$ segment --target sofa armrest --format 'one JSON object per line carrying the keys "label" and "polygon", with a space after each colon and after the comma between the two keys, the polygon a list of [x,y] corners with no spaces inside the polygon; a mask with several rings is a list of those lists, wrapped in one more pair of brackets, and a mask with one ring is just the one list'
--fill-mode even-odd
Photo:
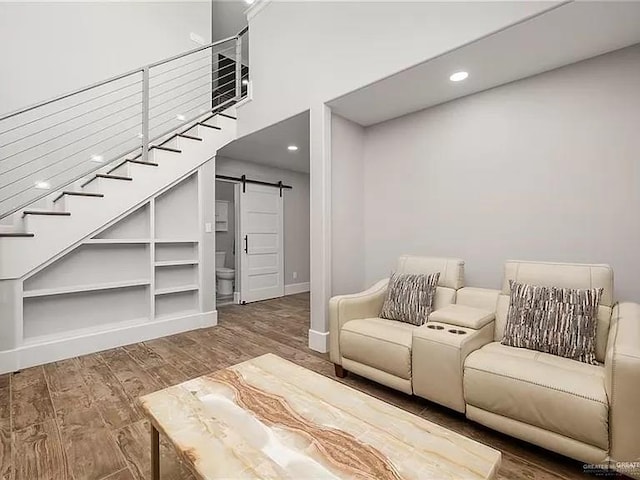
{"label": "sofa armrest", "polygon": [[350,320],[375,317],[379,316],[386,296],[388,283],[389,279],[385,279],[378,282],[373,286],[367,290],[359,293],[332,297],[329,304],[330,352],[331,361],[336,364],[341,364],[341,356],[339,348],[339,341],[340,331],[345,323]]}
{"label": "sofa armrest", "polygon": [[634,303],[622,303],[616,305],[613,310],[605,363],[605,384],[610,405],[609,422],[611,444],[610,449],[610,456],[615,461],[632,461],[637,462],[640,458],[640,410],[637,405],[640,400],[640,304]]}
{"label": "sofa armrest", "polygon": [[495,313],[497,308],[497,302],[501,292],[500,290],[471,287],[463,287],[457,291],[456,304],[484,310]]}

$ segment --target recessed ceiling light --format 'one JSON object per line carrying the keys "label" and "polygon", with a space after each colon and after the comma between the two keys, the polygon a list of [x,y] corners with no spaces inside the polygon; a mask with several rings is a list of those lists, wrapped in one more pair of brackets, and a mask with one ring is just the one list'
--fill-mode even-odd
{"label": "recessed ceiling light", "polygon": [[298,149],[299,148],[295,145],[290,145],[287,147],[289,151],[297,151]]}
{"label": "recessed ceiling light", "polygon": [[177,117],[176,118],[181,121],[187,120],[186,119],[185,115],[179,114],[175,116]]}
{"label": "recessed ceiling light", "polygon": [[454,82],[458,82],[464,80],[469,76],[468,72],[464,71],[460,71],[452,74],[449,78],[450,80]]}
{"label": "recessed ceiling light", "polygon": [[51,188],[50,183],[49,183],[45,181],[37,181],[35,184],[35,188],[38,189],[47,190]]}
{"label": "recessed ceiling light", "polygon": [[242,82],[243,85],[247,85],[249,84],[249,80],[247,79],[243,79]]}
{"label": "recessed ceiling light", "polygon": [[91,157],[91,161],[99,163],[101,163],[104,161],[103,156],[99,155],[92,155]]}
{"label": "recessed ceiling light", "polygon": [[245,0],[246,3],[250,5],[251,4],[253,4],[254,0]]}

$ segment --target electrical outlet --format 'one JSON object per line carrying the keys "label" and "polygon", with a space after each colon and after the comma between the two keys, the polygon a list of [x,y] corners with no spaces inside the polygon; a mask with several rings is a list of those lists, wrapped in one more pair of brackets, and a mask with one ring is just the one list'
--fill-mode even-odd
{"label": "electrical outlet", "polygon": [[294,280],[297,279],[297,272],[293,272],[292,276]]}
{"label": "electrical outlet", "polygon": [[205,222],[205,232],[207,233],[211,233],[212,231],[212,223],[207,222],[206,224]]}

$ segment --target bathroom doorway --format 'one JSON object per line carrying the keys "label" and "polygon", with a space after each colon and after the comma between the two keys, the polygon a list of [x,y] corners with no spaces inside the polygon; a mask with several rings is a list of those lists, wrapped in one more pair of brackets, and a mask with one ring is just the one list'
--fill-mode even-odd
{"label": "bathroom doorway", "polygon": [[237,254],[239,246],[239,185],[236,181],[216,180],[215,185],[215,222],[216,250],[215,254],[216,278],[216,305],[219,306],[227,304],[240,302],[238,277],[239,267],[239,258]]}

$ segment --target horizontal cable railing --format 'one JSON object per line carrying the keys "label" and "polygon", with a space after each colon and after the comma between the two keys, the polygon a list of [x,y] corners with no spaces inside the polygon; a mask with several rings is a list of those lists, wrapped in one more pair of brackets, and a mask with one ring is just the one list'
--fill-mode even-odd
{"label": "horizontal cable railing", "polygon": [[246,96],[249,70],[243,63],[243,41],[246,49],[247,28],[236,35],[157,62],[0,117],[0,220],[30,205],[44,205],[53,192],[65,188],[131,154],[147,162],[150,146],[208,114],[223,110]]}

